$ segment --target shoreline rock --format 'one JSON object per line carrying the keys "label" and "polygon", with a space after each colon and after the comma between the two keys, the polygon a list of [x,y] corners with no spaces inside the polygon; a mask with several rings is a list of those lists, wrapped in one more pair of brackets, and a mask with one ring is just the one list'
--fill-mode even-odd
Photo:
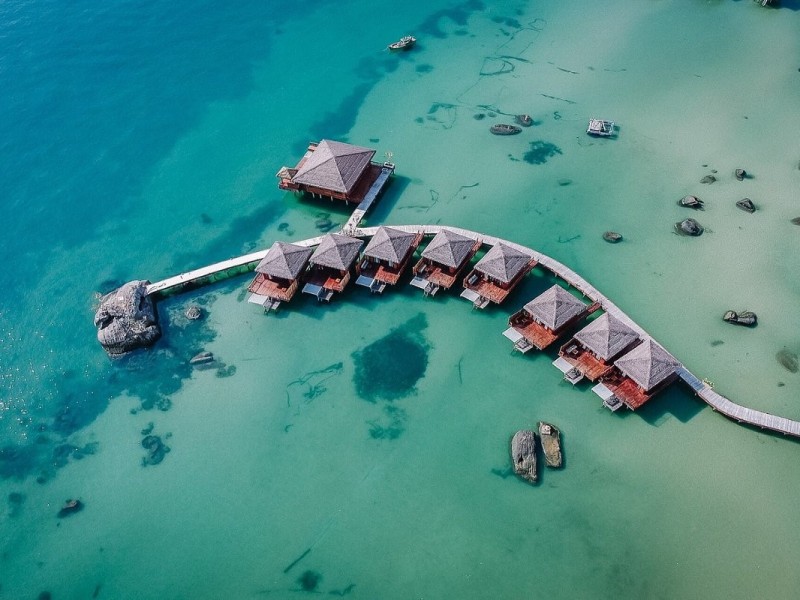
{"label": "shoreline rock", "polygon": [[699,236],[703,233],[704,229],[695,219],[688,218],[674,224],[674,228],[678,234],[688,236]]}
{"label": "shoreline rock", "polygon": [[608,242],[614,244],[619,243],[623,238],[622,234],[615,232],[611,231],[607,231],[603,233],[603,239]]}
{"label": "shoreline rock", "polygon": [[150,346],[158,340],[161,334],[154,301],[146,293],[146,287],[150,282],[143,280],[137,280],[125,284],[116,290],[102,297],[94,318],[94,324],[98,328],[97,339],[110,356],[117,357],[139,348]]}
{"label": "shoreline rock", "polygon": [[752,201],[752,200],[748,198],[743,199],[736,202],[736,206],[742,210],[749,213],[753,213],[756,211],[756,207]]}
{"label": "shoreline rock", "polygon": [[677,203],[681,206],[687,207],[695,209],[703,210],[704,206],[704,202],[695,196],[691,195],[687,195],[680,199]]}
{"label": "shoreline rock", "polygon": [[739,313],[735,311],[729,310],[723,316],[723,320],[729,323],[747,326],[753,326],[757,325],[757,316],[754,312],[746,311]]}
{"label": "shoreline rock", "polygon": [[552,424],[540,421],[538,424],[539,435],[543,451],[545,457],[546,465],[551,468],[560,468],[562,465],[562,454],[560,438],[560,430]]}

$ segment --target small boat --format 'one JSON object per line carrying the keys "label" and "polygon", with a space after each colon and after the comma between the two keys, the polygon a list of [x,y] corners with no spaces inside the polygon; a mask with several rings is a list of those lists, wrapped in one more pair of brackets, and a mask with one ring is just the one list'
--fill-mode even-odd
{"label": "small boat", "polygon": [[586,134],[603,137],[610,137],[615,135],[615,123],[612,121],[597,119],[590,119]]}
{"label": "small boat", "polygon": [[514,135],[519,133],[522,131],[521,127],[509,124],[495,124],[490,127],[490,133],[497,135]]}
{"label": "small boat", "polygon": [[538,477],[537,470],[536,444],[535,433],[530,430],[522,430],[515,433],[511,442],[511,454],[514,471],[517,475],[530,482],[535,483]]}
{"label": "small boat", "polygon": [[560,430],[550,423],[540,422],[538,424],[539,435],[541,439],[541,443],[547,466],[553,468],[560,468],[562,465],[562,457],[560,437]]}
{"label": "small boat", "polygon": [[388,44],[388,49],[393,51],[396,50],[407,50],[413,47],[416,42],[416,38],[412,36],[404,36],[399,40],[389,45]]}

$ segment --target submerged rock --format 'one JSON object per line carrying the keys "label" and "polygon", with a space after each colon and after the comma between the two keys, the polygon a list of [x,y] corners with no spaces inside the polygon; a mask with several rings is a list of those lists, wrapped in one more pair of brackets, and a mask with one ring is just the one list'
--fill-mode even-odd
{"label": "submerged rock", "polygon": [[800,217],[797,217],[790,220],[791,223],[796,225],[800,225]]}
{"label": "submerged rock", "polygon": [[148,281],[140,280],[127,283],[116,290],[102,297],[93,321],[98,330],[97,339],[110,356],[119,356],[138,348],[150,346],[160,337],[161,333],[158,323],[154,301],[145,293]]}
{"label": "submerged rock", "polygon": [[741,181],[748,177],[748,176],[747,172],[743,169],[739,168],[735,170],[734,174],[736,179],[740,181]]}
{"label": "submerged rock", "polygon": [[616,243],[621,242],[623,238],[622,234],[616,232],[610,231],[605,231],[602,236],[604,240],[610,243]]}
{"label": "submerged rock", "polygon": [[723,315],[723,320],[730,323],[748,326],[755,326],[757,323],[757,315],[749,311],[745,311],[740,313],[730,310]]}
{"label": "submerged rock", "polygon": [[141,442],[142,447],[148,451],[147,456],[142,459],[142,463],[144,466],[151,465],[156,465],[163,461],[165,456],[170,450],[170,448],[164,444],[160,437],[156,435],[147,435]]}
{"label": "submerged rock", "polygon": [[677,203],[681,206],[702,210],[704,207],[704,202],[695,196],[691,195],[687,195],[680,199]]}
{"label": "submerged rock", "polygon": [[537,470],[536,441],[534,432],[530,430],[522,430],[515,433],[511,442],[511,455],[514,472],[524,479],[532,483],[536,482],[538,477]]}
{"label": "submerged rock", "polygon": [[712,175],[705,175],[700,181],[701,184],[710,184],[715,182],[717,178]]}
{"label": "submerged rock", "polygon": [[60,518],[64,518],[71,515],[81,511],[84,507],[84,504],[78,499],[68,499],[59,511],[57,516]]}
{"label": "submerged rock", "polygon": [[186,310],[184,314],[187,319],[192,320],[197,320],[201,318],[203,314],[201,307],[197,305],[190,305]]}
{"label": "submerged rock", "polygon": [[792,373],[797,373],[800,367],[797,354],[789,350],[784,348],[775,355],[780,364]]}
{"label": "submerged rock", "polygon": [[681,235],[692,236],[698,236],[703,233],[704,229],[695,219],[687,218],[682,221],[675,223],[675,231]]}
{"label": "submerged rock", "polygon": [[741,209],[749,213],[755,213],[756,208],[752,200],[748,198],[743,199],[736,202],[736,206]]}
{"label": "submerged rock", "polygon": [[199,353],[190,359],[190,364],[194,365],[207,363],[213,361],[214,357],[213,353],[208,351],[204,351]]}

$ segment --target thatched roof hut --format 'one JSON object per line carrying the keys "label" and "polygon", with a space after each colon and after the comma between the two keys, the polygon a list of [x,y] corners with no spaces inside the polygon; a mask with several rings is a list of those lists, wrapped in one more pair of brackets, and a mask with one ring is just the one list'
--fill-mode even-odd
{"label": "thatched roof hut", "polygon": [[498,243],[489,250],[486,254],[475,266],[475,270],[501,283],[510,283],[530,262],[533,257],[529,254],[502,243]]}
{"label": "thatched roof hut", "polygon": [[476,240],[445,229],[437,233],[422,253],[422,257],[451,268],[458,268],[470,254],[476,243]]}
{"label": "thatched roof hut", "polygon": [[417,234],[396,229],[390,227],[380,226],[364,250],[364,255],[373,258],[395,264],[402,262],[411,248],[414,241],[417,237]]}
{"label": "thatched roof hut", "polygon": [[627,348],[638,339],[639,334],[617,318],[609,314],[605,313],[575,334],[574,338],[595,355],[605,361],[612,359]]}
{"label": "thatched roof hut", "polygon": [[588,305],[560,286],[556,284],[542,294],[526,304],[524,309],[533,319],[552,330],[557,330],[582,313]]}
{"label": "thatched roof hut", "polygon": [[342,271],[348,270],[355,260],[364,241],[341,234],[328,234],[323,237],[321,242],[310,258],[310,262],[314,265],[323,266]]}
{"label": "thatched roof hut", "polygon": [[328,140],[322,140],[297,172],[292,179],[293,183],[329,190],[345,194],[349,194],[358,182],[363,172],[369,165],[375,150],[349,144]]}
{"label": "thatched roof hut", "polygon": [[268,276],[290,280],[294,280],[301,274],[313,252],[312,248],[279,241],[275,241],[255,270]]}
{"label": "thatched roof hut", "polygon": [[614,365],[625,375],[634,381],[645,391],[649,391],[674,374],[681,365],[674,357],[652,339],[648,338],[641,344],[615,361]]}

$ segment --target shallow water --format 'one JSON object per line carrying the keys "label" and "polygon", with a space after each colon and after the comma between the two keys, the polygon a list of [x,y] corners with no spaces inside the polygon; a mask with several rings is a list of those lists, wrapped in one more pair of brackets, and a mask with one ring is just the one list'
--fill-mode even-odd
{"label": "shallow water", "polygon": [[[800,146],[792,127],[798,108],[797,9],[764,10],[751,2],[589,3],[407,3],[393,8],[391,21],[365,2],[333,6],[310,2],[269,8],[249,2],[232,11],[202,2],[185,9],[127,4],[116,13],[86,1],[79,21],[46,4],[8,3],[0,10],[1,78],[18,84],[4,100],[12,114],[0,147],[6,207],[16,216],[2,246],[6,264],[1,301],[0,597],[31,598],[49,590],[54,598],[289,597],[311,592],[366,598],[527,597],[544,591],[557,597],[793,597],[800,544],[789,528],[799,487],[796,442],[732,424],[676,385],[637,413],[609,414],[585,386],[571,387],[550,364],[554,353],[520,356],[501,335],[509,314],[553,282],[535,271],[502,307],[477,312],[455,295],[426,299],[407,284],[377,297],[353,288],[326,307],[302,297],[269,318],[244,300],[247,277],[167,300],[159,306],[166,334],[153,350],[110,363],[94,341],[92,294],[136,277],[155,279],[283,240],[310,238],[321,216],[342,224],[348,211],[279,193],[273,174],[299,157],[307,141],[329,136],[372,147],[398,164],[396,180],[367,222],[453,224],[512,240],[548,253],[586,277],[695,372],[737,402],[797,419],[799,379],[775,359],[782,348],[799,353],[796,203]],[[534,426],[539,419],[553,421],[564,431],[565,469],[544,472],[534,488],[509,475],[508,441],[515,430]],[[596,140],[584,136],[587,116],[614,118],[621,126],[617,140]],[[490,136],[488,127],[525,111],[537,122],[515,137]],[[150,427],[171,448],[160,464],[144,466],[142,440]],[[736,328],[720,320],[726,309],[757,311],[758,328]],[[407,31],[421,38],[415,51],[393,57],[380,49]],[[671,224],[690,215],[707,227],[699,239],[675,236]],[[213,351],[220,363],[200,371],[185,364],[199,350]],[[60,521],[55,516],[66,497],[85,502],[84,511]],[[704,212],[684,210],[675,201],[691,192],[706,201]],[[201,322],[187,322],[180,314],[195,301],[207,312]],[[775,40],[784,52],[765,60],[762,40]],[[747,195],[760,209],[750,216],[733,205]],[[537,142],[559,150],[524,160]],[[617,246],[601,240],[608,228],[625,235]],[[739,183],[732,174],[738,166],[754,176]],[[718,182],[699,184],[715,168]]]}

